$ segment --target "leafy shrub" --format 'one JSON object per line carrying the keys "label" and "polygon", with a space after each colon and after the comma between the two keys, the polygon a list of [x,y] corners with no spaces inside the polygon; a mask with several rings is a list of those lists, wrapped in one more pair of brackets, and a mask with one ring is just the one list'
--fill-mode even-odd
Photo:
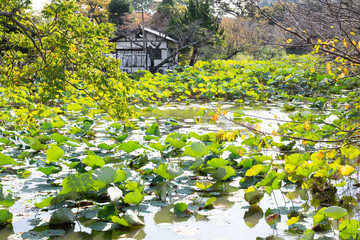
{"label": "leafy shrub", "polygon": [[264,60],[279,59],[285,56],[286,54],[286,52],[284,48],[282,47],[276,47],[268,45],[264,46],[263,46],[253,52],[254,59],[257,60]]}

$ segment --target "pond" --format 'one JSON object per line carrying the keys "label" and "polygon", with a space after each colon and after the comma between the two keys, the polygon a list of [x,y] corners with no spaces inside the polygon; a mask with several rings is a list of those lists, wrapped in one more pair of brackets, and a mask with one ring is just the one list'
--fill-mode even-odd
{"label": "pond", "polygon": [[[220,131],[236,131],[243,128],[239,121],[244,115],[250,118],[247,124],[253,127],[259,127],[262,131],[270,133],[279,129],[279,124],[290,120],[289,116],[292,112],[285,111],[281,104],[256,105],[249,103],[238,105],[228,102],[203,104],[197,103],[184,104],[176,103],[141,110],[141,116],[129,124],[126,132],[102,115],[95,115],[94,119],[82,118],[75,112],[66,112],[60,117],[66,124],[58,129],[53,126],[43,127],[43,137],[40,142],[57,143],[65,153],[55,164],[46,166],[54,166],[49,176],[39,171],[49,157],[48,151],[25,147],[9,148],[1,153],[20,156],[26,149],[29,153],[23,160],[27,167],[19,166],[0,173],[1,183],[4,188],[10,191],[17,200],[9,209],[14,215],[12,225],[0,230],[1,239],[45,239],[49,238],[64,239],[115,239],[120,238],[139,239],[300,239],[304,231],[313,227],[312,217],[319,208],[314,194],[289,181],[283,183],[280,189],[267,192],[259,186],[263,196],[257,196],[262,200],[250,205],[244,191],[253,183],[241,183],[247,168],[240,168],[237,173],[221,181],[214,180],[214,170],[208,167],[201,171],[195,166],[196,161],[213,161],[217,170],[223,166],[218,162],[227,161],[226,166],[241,166],[246,159],[256,155],[241,156],[239,147],[245,139],[252,137],[251,132],[245,132],[230,141],[222,141],[221,149],[215,157],[209,157],[217,150],[207,151],[198,157],[179,150],[189,147],[194,143],[212,146]],[[47,207],[34,208],[34,204],[61,193],[64,178],[79,171],[84,173],[91,170],[90,165],[74,166],[89,155],[96,155],[106,160],[103,167],[120,168],[131,175],[127,180],[133,187],[121,183],[123,192],[133,193],[138,188],[143,189],[143,198],[140,204],[127,204],[121,203],[116,207],[122,212],[132,210],[145,225],[127,228],[110,221],[99,221],[99,211],[107,207],[109,203],[106,190],[99,190],[98,198],[83,196],[77,200],[70,200]],[[56,209],[63,206],[70,207],[77,218],[72,224],[62,225],[49,225],[49,220]],[[183,169],[179,176],[165,180],[160,169],[158,176],[151,173],[162,164],[173,164]],[[283,160],[273,160],[281,152],[265,147],[261,150],[264,164],[272,162],[279,168],[283,167]],[[167,137],[178,132],[177,141],[184,135],[188,136],[185,147],[159,150],[166,145]],[[320,239],[337,239],[334,231],[326,230],[315,234]],[[123,144],[130,141],[139,142],[133,151],[127,151]],[[219,105],[225,114],[214,122],[213,115]],[[15,174],[17,170],[27,170],[32,174],[21,178]],[[55,133],[65,136],[67,140],[61,141],[51,136]],[[317,111],[297,105],[297,111]],[[234,145],[239,154],[236,158],[229,147]],[[180,207],[183,202],[186,209],[179,214],[175,213]],[[359,218],[359,207],[352,212]],[[347,196],[340,187],[337,194]],[[23,140],[17,139],[27,146],[34,146]],[[251,123],[253,117],[262,120]],[[43,126],[53,120],[45,119]],[[166,188],[166,194],[160,191],[162,187]],[[288,221],[298,218],[294,224]],[[203,189],[197,187],[203,183]],[[122,138],[126,133],[130,136]],[[246,150],[252,148],[244,146]],[[167,175],[173,173],[168,170]],[[115,143],[120,144],[113,148]]]}

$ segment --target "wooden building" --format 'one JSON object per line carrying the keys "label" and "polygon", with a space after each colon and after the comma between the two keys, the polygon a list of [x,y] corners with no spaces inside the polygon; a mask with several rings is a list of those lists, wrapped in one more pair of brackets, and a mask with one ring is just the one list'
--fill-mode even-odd
{"label": "wooden building", "polygon": [[[114,56],[122,61],[121,70],[131,73],[135,72],[138,70],[146,70],[153,71],[159,64],[163,64],[158,68],[158,72],[162,73],[172,68],[177,63],[178,57],[177,51],[178,46],[178,42],[174,39],[167,36],[163,33],[147,28],[142,31],[142,27],[128,34],[122,34],[110,40],[112,42],[116,42],[116,50]],[[143,37],[143,31],[145,36],[145,40]],[[144,46],[146,46],[146,50],[144,50]]]}

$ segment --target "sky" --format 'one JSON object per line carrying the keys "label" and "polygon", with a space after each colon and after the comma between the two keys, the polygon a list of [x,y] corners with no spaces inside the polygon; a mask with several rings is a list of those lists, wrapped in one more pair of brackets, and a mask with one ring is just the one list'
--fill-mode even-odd
{"label": "sky", "polygon": [[49,0],[32,0],[32,6],[34,11],[37,11],[42,9],[45,3],[49,3],[51,1]]}

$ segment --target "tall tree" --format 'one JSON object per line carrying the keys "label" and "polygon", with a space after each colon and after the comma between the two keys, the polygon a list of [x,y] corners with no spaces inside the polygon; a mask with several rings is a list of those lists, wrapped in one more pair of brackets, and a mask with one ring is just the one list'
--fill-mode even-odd
{"label": "tall tree", "polygon": [[[79,94],[87,98],[87,104],[96,104],[112,116],[125,118],[128,116],[129,110],[126,99],[126,95],[129,88],[127,84],[128,80],[125,74],[119,71],[120,62],[108,56],[113,48],[113,44],[108,42],[108,36],[115,30],[111,24],[102,24],[96,25],[85,17],[77,14],[78,8],[74,0],[54,0],[42,10],[41,15],[42,21],[38,23],[34,22],[31,13],[27,11],[30,1],[22,1],[12,0],[0,5],[0,21],[6,21],[8,26],[0,25],[0,32],[6,41],[7,48],[2,50],[0,69],[0,85],[10,91],[15,91],[19,88],[26,89],[29,99],[38,103],[50,104],[58,104],[65,99],[77,102]],[[5,29],[10,27],[15,27],[20,29],[16,32],[9,32]],[[28,51],[22,51],[18,48],[24,48]]]}
{"label": "tall tree", "polygon": [[80,13],[81,13],[97,23],[97,24],[104,23],[108,22],[108,6],[110,2],[110,0],[77,0],[77,4],[79,5]]}
{"label": "tall tree", "polygon": [[117,24],[119,26],[120,26],[124,23],[123,18],[124,17],[126,13],[132,13],[131,2],[130,0],[111,0],[111,1],[108,6],[109,16],[109,22]]}
{"label": "tall tree", "polygon": [[277,5],[281,7],[281,11],[266,12],[256,1],[255,5],[261,13],[286,33],[288,46],[310,46],[314,47],[316,51],[322,53],[330,59],[327,63],[327,68],[330,73],[334,71],[338,72],[339,77],[345,77],[354,66],[360,66],[360,2],[356,0],[328,1],[326,0],[306,0],[297,2],[283,0],[277,1]]}
{"label": "tall tree", "polygon": [[191,66],[195,64],[200,53],[200,49],[205,46],[213,45],[219,42],[222,34],[222,30],[219,26],[219,19],[214,15],[215,13],[210,4],[208,0],[189,0],[186,11],[185,11],[184,15],[179,18],[172,18],[169,25],[169,31],[173,36],[178,38],[182,43],[184,45],[192,45],[192,51],[189,63]]}

